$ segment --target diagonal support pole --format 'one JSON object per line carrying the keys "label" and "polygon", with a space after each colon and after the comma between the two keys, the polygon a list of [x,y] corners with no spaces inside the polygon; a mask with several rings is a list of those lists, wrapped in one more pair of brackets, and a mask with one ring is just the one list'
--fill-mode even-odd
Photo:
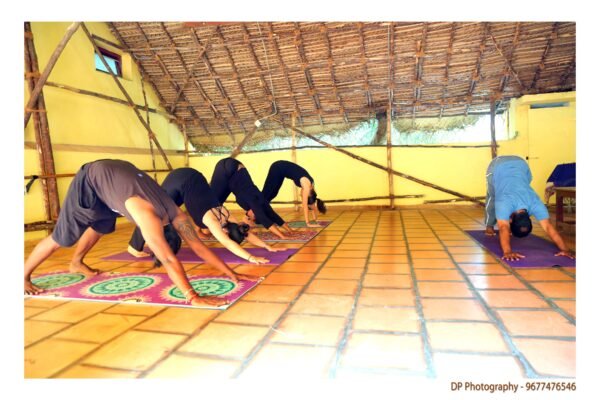
{"label": "diagonal support pole", "polygon": [[352,153],[325,142],[317,138],[294,127],[292,127],[286,124],[281,120],[277,119],[282,125],[295,131],[301,135],[310,139],[328,148],[335,150],[352,158],[367,164],[395,175],[420,184],[452,195],[474,203],[483,207],[484,203],[473,197],[448,189],[439,186],[412,176],[396,171]]}
{"label": "diagonal support pole", "polygon": [[49,76],[59,57],[69,41],[82,23],[83,22],[74,22],[68,28],[62,40],[61,40],[51,56],[45,68],[31,93],[29,100],[25,108],[24,127],[27,127],[31,114],[37,102],[39,96]]}
{"label": "diagonal support pole", "polygon": [[115,82],[125,97],[128,103],[142,124],[147,130],[150,137],[155,144],[169,170],[173,169],[162,147],[158,141],[155,135],[138,110],[135,104],[112,70],[109,66],[86,26],[84,22],[80,24],[84,32],[90,41],[95,51],[98,55],[107,71],[108,71]]}

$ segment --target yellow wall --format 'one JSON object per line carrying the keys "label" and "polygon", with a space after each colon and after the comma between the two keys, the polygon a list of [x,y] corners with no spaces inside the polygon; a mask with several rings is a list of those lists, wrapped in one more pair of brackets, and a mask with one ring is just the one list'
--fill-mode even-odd
{"label": "yellow wall", "polygon": [[[498,155],[516,155],[526,158],[531,156],[530,164],[533,172],[532,186],[542,198],[546,180],[557,163],[575,162],[575,92],[538,95],[529,95],[512,101],[509,108],[508,129],[516,134],[515,139],[499,142]],[[470,196],[484,196],[486,191],[485,184],[485,171],[491,159],[491,148],[393,148],[392,155],[393,168],[400,172]],[[388,194],[388,184],[387,173],[330,149],[297,149],[297,162],[308,170],[314,178],[319,197],[326,199],[342,199],[380,196]],[[277,152],[244,154],[238,157],[247,167],[256,185],[261,189],[270,164],[279,159],[291,160],[291,150]],[[452,199],[453,196],[394,175],[394,191],[396,195],[423,195],[423,198],[395,200],[397,205],[419,204],[426,200]],[[215,163],[225,155],[202,157],[192,157],[189,165],[199,170],[210,180]],[[386,148],[345,148],[350,152],[386,166]],[[530,109],[530,105],[549,102],[569,102],[569,106],[564,108]],[[286,182],[275,200],[292,201],[292,182]],[[382,205],[389,204],[388,200],[375,200],[363,202],[343,204],[366,205]]]}
{"label": "yellow wall", "polygon": [[[152,169],[147,132],[130,107],[106,100],[80,94],[45,85],[43,92],[47,110],[52,145],[64,144],[73,145],[122,147],[147,150],[147,154],[119,154],[97,151],[77,151],[53,150],[56,173],[75,173],[84,163],[103,158],[116,158],[128,160],[141,169]],[[110,75],[95,70],[94,49],[80,27],[68,43],[49,76],[49,81],[122,99],[124,97]],[[50,22],[33,22],[31,26],[40,70],[44,69],[49,58],[64,34],[70,23]],[[150,113],[150,125],[164,150],[183,150],[183,137],[176,125],[171,123],[162,115]],[[125,54],[123,60],[125,77],[119,80],[136,104],[143,105],[144,101],[141,83],[141,74],[129,56]],[[25,223],[46,220],[40,181],[36,181],[25,198]],[[36,150],[24,149],[24,175],[40,174],[39,159]],[[117,39],[111,34],[106,24],[99,22],[89,22],[85,24],[91,33],[117,44]],[[144,82],[149,107],[163,110],[159,105],[159,101],[151,86]],[[60,202],[64,200],[71,178],[59,178],[58,182]],[[35,142],[34,125],[30,122],[25,130],[24,142]],[[184,156],[167,155],[171,165],[176,168],[184,165]],[[44,231],[27,233],[25,239],[32,239],[46,236]],[[156,169],[165,169],[166,165],[160,155],[156,152]],[[29,98],[29,90],[25,81],[25,103]],[[160,183],[166,174],[158,174]]]}

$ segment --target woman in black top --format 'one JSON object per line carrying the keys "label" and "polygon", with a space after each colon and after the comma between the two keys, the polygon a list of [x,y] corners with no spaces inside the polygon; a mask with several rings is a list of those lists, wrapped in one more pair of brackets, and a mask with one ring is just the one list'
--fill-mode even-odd
{"label": "woman in black top", "polygon": [[272,201],[277,195],[282,185],[285,178],[291,179],[297,187],[301,188],[302,206],[307,227],[319,227],[320,225],[310,223],[308,210],[311,209],[315,223],[317,219],[315,211],[315,205],[321,213],[326,214],[326,207],[323,201],[317,198],[316,192],[314,189],[314,180],[306,170],[300,166],[292,162],[281,160],[273,163],[270,168],[264,184],[262,193],[268,202]]}
{"label": "woman in black top", "polygon": [[[239,257],[257,264],[261,264],[269,262],[267,258],[253,256],[239,245],[246,238],[250,243],[273,252],[285,249],[276,249],[266,244],[254,234],[248,232],[248,226],[244,224],[239,225],[229,216],[229,212],[220,204],[203,174],[192,168],[179,168],[170,172],[161,185],[178,207],[184,204],[190,217],[198,227],[197,234],[202,237],[206,237],[200,229],[207,230],[222,244],[230,251]],[[148,255],[142,251],[145,243],[140,230],[136,228],[129,243],[128,252],[137,257],[143,257]]]}
{"label": "woman in black top", "polygon": [[292,230],[278,214],[273,210],[268,201],[266,201],[262,193],[253,182],[247,170],[243,164],[234,158],[229,157],[219,161],[216,165],[212,176],[210,185],[220,204],[223,204],[232,191],[236,197],[236,201],[246,212],[249,221],[260,223],[267,229],[282,239],[288,239],[277,226],[280,226],[290,233]]}

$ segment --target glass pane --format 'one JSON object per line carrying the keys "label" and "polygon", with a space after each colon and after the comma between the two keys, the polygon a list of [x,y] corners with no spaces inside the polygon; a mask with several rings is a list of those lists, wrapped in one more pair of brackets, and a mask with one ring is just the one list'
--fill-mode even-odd
{"label": "glass pane", "polygon": [[[105,55],[104,58],[114,74],[118,75],[117,62],[116,60],[110,57]],[[108,73],[109,72],[105,67],[103,63],[98,54],[95,54],[95,62],[96,70],[102,71]]]}

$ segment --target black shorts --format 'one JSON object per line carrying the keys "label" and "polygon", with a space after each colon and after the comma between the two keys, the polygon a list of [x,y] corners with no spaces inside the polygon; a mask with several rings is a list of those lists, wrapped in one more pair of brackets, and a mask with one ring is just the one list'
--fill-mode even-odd
{"label": "black shorts", "polygon": [[94,191],[88,183],[86,176],[86,163],[75,176],[69,187],[68,192],[61,209],[57,223],[52,233],[53,240],[63,247],[69,247],[76,243],[88,227],[90,227],[99,233],[106,234],[114,232],[115,228],[117,214],[109,208],[99,199]]}

